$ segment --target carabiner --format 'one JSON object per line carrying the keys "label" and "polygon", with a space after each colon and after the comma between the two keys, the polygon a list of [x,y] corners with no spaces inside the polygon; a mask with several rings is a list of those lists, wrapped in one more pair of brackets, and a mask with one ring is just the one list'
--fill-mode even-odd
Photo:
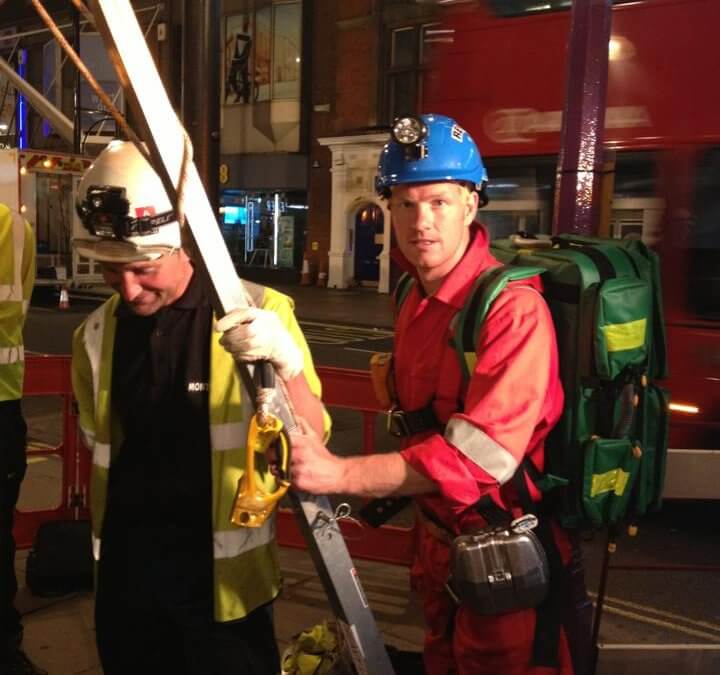
{"label": "carabiner", "polygon": [[[291,483],[287,479],[289,468],[289,442],[287,434],[280,419],[268,412],[261,416],[257,414],[252,417],[248,431],[246,464],[245,472],[239,481],[230,519],[233,524],[242,527],[261,527],[270,516],[279,501],[285,494]],[[281,466],[283,477],[277,478],[278,488],[273,492],[268,492],[256,481],[255,466],[255,452],[264,452],[278,440],[281,451]]]}

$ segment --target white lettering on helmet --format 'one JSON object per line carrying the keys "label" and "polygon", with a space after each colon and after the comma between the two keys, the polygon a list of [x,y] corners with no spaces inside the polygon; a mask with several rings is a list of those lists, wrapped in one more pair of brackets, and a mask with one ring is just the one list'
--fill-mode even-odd
{"label": "white lettering on helmet", "polygon": [[451,129],[451,138],[458,142],[462,142],[464,137],[465,131],[463,128],[456,124],[454,124]]}
{"label": "white lettering on helmet", "polygon": [[189,382],[187,387],[188,392],[201,392],[209,390],[209,384],[206,382]]}

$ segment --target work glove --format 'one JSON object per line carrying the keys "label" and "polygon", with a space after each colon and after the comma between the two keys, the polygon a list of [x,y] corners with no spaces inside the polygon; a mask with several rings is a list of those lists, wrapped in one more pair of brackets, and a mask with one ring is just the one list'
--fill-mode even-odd
{"label": "work glove", "polygon": [[304,360],[302,352],[280,320],[279,316],[274,312],[254,307],[234,309],[215,323],[215,331],[223,333],[220,342],[236,361],[251,362],[262,360],[270,361],[281,378],[286,382],[303,371]]}

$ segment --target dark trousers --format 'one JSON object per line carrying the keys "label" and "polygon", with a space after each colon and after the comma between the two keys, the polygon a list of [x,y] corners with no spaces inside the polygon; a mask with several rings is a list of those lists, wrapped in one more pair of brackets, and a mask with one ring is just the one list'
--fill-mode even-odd
{"label": "dark trousers", "polygon": [[200,620],[191,613],[169,613],[160,611],[131,616],[100,606],[96,609],[97,644],[104,675],[131,675],[169,673],[177,675],[276,675],[280,672],[278,652],[274,636],[271,607],[267,606],[257,609],[242,621],[223,623]]}
{"label": "dark trousers", "polygon": [[14,605],[14,600],[17,590],[17,581],[15,573],[15,544],[12,531],[14,512],[18,498],[20,486],[26,471],[26,436],[27,428],[22,416],[20,401],[2,401],[0,405],[0,639],[0,661],[9,650],[19,646],[22,636],[22,627],[19,614]]}
{"label": "dark trousers", "polygon": [[177,675],[276,675],[280,670],[270,605],[258,608],[242,621],[216,623],[213,618],[212,553],[209,547],[189,545],[198,538],[171,526],[126,527],[106,521],[103,533],[97,582],[95,612],[97,646],[105,675],[132,675],[166,673]]}

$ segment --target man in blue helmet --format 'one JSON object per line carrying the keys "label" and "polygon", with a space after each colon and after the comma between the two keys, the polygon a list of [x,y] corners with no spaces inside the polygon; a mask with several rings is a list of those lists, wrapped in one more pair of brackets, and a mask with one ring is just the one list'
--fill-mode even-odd
{"label": "man in blue helmet", "polygon": [[[397,119],[390,141],[381,152],[377,182],[378,193],[387,200],[398,245],[393,257],[405,272],[395,293],[396,319],[390,389],[394,430],[404,437],[400,452],[348,458],[333,456],[309,429],[293,437],[291,473],[294,485],[309,492],[368,496],[411,495],[416,503],[418,518],[416,554],[411,572],[413,587],[421,595],[427,627],[424,652],[425,669],[431,675],[509,675],[572,674],[567,642],[558,619],[558,603],[544,605],[514,597],[500,612],[488,611],[478,600],[487,589],[489,576],[448,581],[455,556],[482,554],[472,542],[461,552],[458,542],[469,543],[459,535],[484,531],[490,526],[531,513],[541,494],[524,475],[528,461],[540,472],[544,466],[544,440],[561,415],[563,400],[554,327],[536,277],[509,284],[495,299],[480,329],[473,353],[465,353],[470,372],[465,378],[451,338],[456,318],[471,296],[476,279],[501,265],[489,252],[487,230],[474,219],[484,195],[487,175],[475,142],[455,121],[439,114]],[[541,521],[549,539],[555,540],[548,555],[561,569],[571,553],[565,534],[552,523]],[[548,564],[538,557],[538,569]]]}

